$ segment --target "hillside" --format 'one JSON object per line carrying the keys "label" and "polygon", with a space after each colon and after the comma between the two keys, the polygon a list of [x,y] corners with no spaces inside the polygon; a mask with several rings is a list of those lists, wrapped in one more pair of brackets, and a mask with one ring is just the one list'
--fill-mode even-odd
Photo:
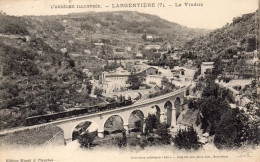
{"label": "hillside", "polygon": [[20,126],[25,124],[25,118],[29,116],[38,115],[54,112],[64,111],[68,108],[80,102],[86,105],[91,105],[96,103],[94,101],[101,102],[101,99],[94,99],[89,96],[91,89],[91,85],[89,82],[89,78],[79,69],[75,68],[75,61],[69,57],[66,53],[62,53],[45,38],[38,35],[42,31],[51,33],[56,32],[51,29],[47,30],[46,27],[32,29],[35,25],[36,22],[31,19],[9,16],[0,13],[0,22],[1,26],[0,31],[0,99],[0,129]]}
{"label": "hillside", "polygon": [[256,48],[258,27],[259,21],[258,15],[259,15],[257,10],[256,12],[242,15],[243,16],[234,18],[232,24],[227,24],[221,28],[211,32],[207,35],[193,39],[185,44],[185,49],[190,53],[184,57],[195,60],[197,66],[199,66],[202,61],[214,61],[216,68],[216,74],[222,74],[222,78],[226,80],[235,79],[247,79],[252,78],[255,74],[254,68],[253,66],[256,59],[254,58],[257,54]]}
{"label": "hillside", "polygon": [[[20,17],[10,16],[0,13],[0,85],[0,124],[2,129],[24,125],[26,117],[36,115],[64,111],[76,105],[84,106],[91,105],[102,102],[102,98],[91,98],[89,95],[92,89],[89,76],[82,72],[82,68],[88,68],[94,73],[94,77],[97,78],[102,69],[105,61],[96,57],[100,52],[113,57],[112,47],[120,47],[124,48],[128,46],[132,47],[132,52],[128,57],[132,56],[131,54],[136,51],[139,45],[150,44],[155,42],[146,42],[141,38],[145,34],[155,35],[162,38],[164,42],[170,42],[175,45],[180,45],[184,42],[204,33],[204,30],[200,30],[190,29],[177,24],[166,21],[156,16],[134,12],[114,12],[98,13],[93,12],[89,13],[72,14],[59,16],[32,16]],[[103,43],[105,47],[101,48],[94,45],[95,42]],[[75,55],[83,56],[78,58]]]}
{"label": "hillside", "polygon": [[259,21],[258,14],[258,10],[257,13],[251,13],[242,15],[244,16],[234,18],[232,24],[227,24],[221,28],[213,31],[208,34],[204,36],[193,39],[187,42],[185,47],[190,50],[202,53],[207,57],[212,56],[215,54],[223,56],[229,54],[236,54],[236,52],[243,52],[241,51],[251,52],[256,49],[256,34],[258,30],[258,25]]}
{"label": "hillside", "polygon": [[[68,47],[69,51],[67,52],[81,52],[85,49],[94,48],[90,42],[102,42],[109,46],[136,46],[143,43],[142,36],[144,34],[149,34],[163,37],[163,41],[168,41],[177,46],[186,41],[206,33],[206,30],[192,29],[173,23],[152,15],[135,12],[125,11],[119,12],[102,12],[98,13],[94,12],[82,13],[77,13],[61,16],[57,16],[25,17],[33,21],[32,24],[31,32],[36,29],[38,36],[41,32],[43,37],[47,37],[48,41],[54,46],[61,48],[59,44],[63,43],[63,47]],[[54,38],[55,42],[52,41]]]}

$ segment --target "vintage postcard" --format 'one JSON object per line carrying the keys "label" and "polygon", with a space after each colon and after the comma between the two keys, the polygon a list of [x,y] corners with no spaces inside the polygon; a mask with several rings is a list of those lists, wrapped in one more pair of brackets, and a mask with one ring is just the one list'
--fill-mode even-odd
{"label": "vintage postcard", "polygon": [[0,0],[0,161],[7,162],[71,162],[114,161],[150,162],[173,161],[249,161],[260,162],[260,79],[259,49],[260,45],[259,14],[259,0],[87,0]]}

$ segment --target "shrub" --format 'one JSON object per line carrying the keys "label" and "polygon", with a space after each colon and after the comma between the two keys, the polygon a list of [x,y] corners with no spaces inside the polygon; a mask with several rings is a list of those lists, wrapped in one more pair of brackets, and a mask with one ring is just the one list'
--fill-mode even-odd
{"label": "shrub", "polygon": [[112,103],[116,102],[116,100],[114,98],[108,97],[106,99],[107,102]]}
{"label": "shrub", "polygon": [[142,128],[142,121],[140,120],[138,120],[134,122],[134,126],[139,130],[143,129]]}
{"label": "shrub", "polygon": [[117,144],[119,148],[124,147],[126,147],[127,143],[127,140],[125,132],[122,132],[122,137],[120,137],[116,138]]}
{"label": "shrub", "polygon": [[81,147],[83,147],[88,148],[93,147],[93,143],[95,136],[94,134],[86,132],[86,134],[85,132],[82,136],[81,134],[78,141]]}
{"label": "shrub", "polygon": [[154,137],[148,137],[147,139],[149,147],[150,146],[151,146],[155,144],[155,140]]}
{"label": "shrub", "polygon": [[18,106],[20,104],[24,104],[25,102],[26,101],[22,98],[20,97],[16,97],[11,99],[7,102],[6,107],[6,108],[10,108],[16,106]]}
{"label": "shrub", "polygon": [[165,87],[165,88],[158,91],[152,94],[149,94],[149,98],[151,98],[159,96],[172,92],[174,89],[174,87],[170,87],[169,86]]}
{"label": "shrub", "polygon": [[148,144],[148,142],[145,137],[142,137],[139,142],[139,146],[142,148],[146,147]]}
{"label": "shrub", "polygon": [[94,91],[94,95],[98,96],[98,97],[102,96],[102,89],[96,87]]}
{"label": "shrub", "polygon": [[167,145],[165,144],[170,144],[171,137],[170,132],[168,128],[169,126],[165,123],[161,123],[163,124],[158,124],[157,127],[156,134],[160,137],[162,144]]}
{"label": "shrub", "polygon": [[137,138],[129,138],[128,141],[128,145],[131,146],[137,146],[139,143],[139,139]]}
{"label": "shrub", "polygon": [[153,132],[153,129],[156,128],[157,124],[158,126],[159,121],[156,116],[157,115],[151,114],[153,115],[149,114],[145,122],[146,124],[145,130],[145,134],[149,134],[147,133]]}
{"label": "shrub", "polygon": [[5,16],[5,20],[4,18],[5,23],[1,24],[4,26],[0,29],[1,32],[9,34],[13,34],[28,35],[30,34],[27,29],[26,26],[26,25],[22,19],[14,17],[9,16]]}
{"label": "shrub", "polygon": [[258,125],[259,125],[256,121],[257,117],[256,120],[250,120],[250,118],[254,118],[253,117],[246,114],[242,111],[237,108],[238,109],[234,109],[230,110],[222,115],[221,118],[220,122],[216,130],[214,141],[215,146],[220,149],[227,148],[236,148],[240,147],[244,145],[258,145],[260,140],[259,135],[259,130]]}
{"label": "shrub", "polygon": [[197,134],[197,133],[193,127],[189,127],[188,129],[183,130],[179,130],[177,134],[173,139],[173,141],[176,147],[180,149],[192,150],[196,150],[200,148],[202,146],[200,142],[199,143],[199,138]]}
{"label": "shrub", "polygon": [[65,110],[62,108],[63,107],[57,104],[50,104],[49,106],[49,110],[56,112],[61,112]]}
{"label": "shrub", "polygon": [[191,109],[196,109],[197,108],[196,105],[196,101],[194,99],[190,99],[189,101],[188,99],[188,108]]}

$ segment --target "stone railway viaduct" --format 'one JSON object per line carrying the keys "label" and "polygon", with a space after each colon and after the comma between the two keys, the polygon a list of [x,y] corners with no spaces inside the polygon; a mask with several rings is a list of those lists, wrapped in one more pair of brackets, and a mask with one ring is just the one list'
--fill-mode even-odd
{"label": "stone railway viaduct", "polygon": [[77,125],[84,122],[88,122],[95,123],[98,127],[98,136],[103,139],[104,135],[104,126],[107,120],[112,116],[120,116],[123,122],[123,126],[127,133],[129,133],[129,120],[130,116],[133,112],[140,111],[142,114],[144,120],[148,115],[151,111],[156,112],[157,117],[159,118],[161,122],[167,122],[171,126],[175,127],[177,124],[176,122],[179,115],[183,109],[184,99],[188,93],[190,86],[187,86],[173,92],[160,96],[148,99],[143,101],[137,102],[129,106],[117,108],[112,110],[104,111],[86,115],[65,119],[60,120],[51,122],[51,124],[55,125],[63,130],[64,134],[64,140],[67,142],[71,141],[73,132]]}

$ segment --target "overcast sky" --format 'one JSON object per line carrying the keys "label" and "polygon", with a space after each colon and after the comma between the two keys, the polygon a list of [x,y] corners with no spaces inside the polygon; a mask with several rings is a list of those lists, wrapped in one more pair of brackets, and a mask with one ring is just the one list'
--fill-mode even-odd
{"label": "overcast sky", "polygon": [[[126,10],[142,12],[160,16],[160,17],[170,21],[178,23],[185,26],[196,28],[202,28],[215,29],[221,27],[227,23],[231,22],[234,17],[240,16],[243,14],[253,12],[257,10],[258,6],[258,0],[0,0],[0,9],[4,12],[9,15],[15,15],[19,16],[26,15],[48,15],[65,14],[73,12],[83,12],[94,11],[98,12],[107,11],[111,11]],[[160,3],[164,3],[165,7],[163,8],[112,8],[112,4],[129,3],[149,3],[147,2],[159,4]],[[98,4],[102,6],[102,8],[95,9],[91,9],[85,8],[81,9],[77,8],[73,9],[51,9],[51,5],[92,5]],[[203,7],[185,7],[183,3],[190,2],[203,3]],[[176,3],[181,3],[183,7],[174,7]]]}

